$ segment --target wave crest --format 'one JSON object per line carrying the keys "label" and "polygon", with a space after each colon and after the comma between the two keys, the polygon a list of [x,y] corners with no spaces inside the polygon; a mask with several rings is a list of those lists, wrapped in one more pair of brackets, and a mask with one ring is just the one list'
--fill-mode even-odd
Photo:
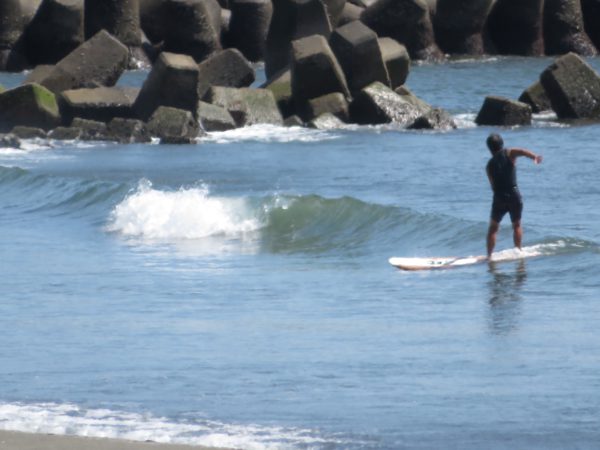
{"label": "wave crest", "polygon": [[165,240],[198,239],[213,236],[237,237],[258,230],[262,225],[259,219],[254,215],[245,199],[211,197],[206,186],[197,187],[170,192],[154,189],[149,181],[143,179],[136,190],[114,208],[109,221],[108,230],[120,233],[126,236]]}

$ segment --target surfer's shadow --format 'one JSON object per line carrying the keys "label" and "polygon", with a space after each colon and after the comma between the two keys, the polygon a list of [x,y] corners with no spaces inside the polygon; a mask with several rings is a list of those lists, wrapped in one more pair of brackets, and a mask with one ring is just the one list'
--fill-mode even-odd
{"label": "surfer's shadow", "polygon": [[518,320],[521,313],[521,307],[523,299],[522,292],[527,280],[526,264],[524,259],[521,259],[508,271],[505,263],[501,268],[497,263],[491,262],[488,263],[488,270],[492,277],[488,283],[489,291],[489,298],[490,326],[494,334],[508,334],[517,329],[519,325]]}

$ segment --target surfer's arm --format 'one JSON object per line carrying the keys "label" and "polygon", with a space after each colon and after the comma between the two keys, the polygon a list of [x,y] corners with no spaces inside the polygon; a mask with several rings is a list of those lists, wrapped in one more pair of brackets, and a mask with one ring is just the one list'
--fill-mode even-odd
{"label": "surfer's arm", "polygon": [[536,165],[542,162],[543,158],[542,156],[528,150],[520,148],[512,148],[508,150],[510,159],[515,162],[517,158],[523,156],[533,160]]}
{"label": "surfer's arm", "polygon": [[489,165],[486,168],[486,173],[488,177],[489,182],[492,189],[493,191],[493,179]]}

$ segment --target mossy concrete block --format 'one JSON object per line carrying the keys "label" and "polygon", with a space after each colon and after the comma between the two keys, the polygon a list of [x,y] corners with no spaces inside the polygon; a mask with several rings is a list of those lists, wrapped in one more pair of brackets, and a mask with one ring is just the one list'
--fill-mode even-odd
{"label": "mossy concrete block", "polygon": [[202,129],[207,132],[216,131],[224,131],[236,128],[236,124],[230,113],[225,108],[200,101],[198,107],[198,120]]}
{"label": "mossy concrete block", "polygon": [[324,114],[328,113],[332,114],[342,121],[347,123],[349,120],[349,104],[343,94],[339,93],[332,93],[313,99],[309,100],[307,110],[307,119],[310,120],[314,119]]}
{"label": "mossy concrete block", "polygon": [[378,41],[380,49],[389,77],[392,89],[395,89],[403,85],[407,80],[410,70],[411,61],[410,56],[405,46],[390,38],[380,38]]}
{"label": "mossy concrete block", "polygon": [[283,120],[272,92],[267,89],[233,88],[220,87],[212,87],[209,91],[207,99],[211,104],[220,106],[226,109],[232,116],[238,126],[248,126],[258,124],[272,124],[281,125]]}
{"label": "mossy concrete block", "polygon": [[361,15],[365,8],[354,4],[347,1],[342,11],[338,25],[341,26],[360,19]]}
{"label": "mossy concrete block", "polygon": [[116,141],[122,143],[141,143],[150,142],[151,138],[145,122],[136,119],[116,118],[110,121],[107,126],[107,140]]}
{"label": "mossy concrete block", "polygon": [[221,49],[221,7],[216,0],[163,0],[164,7],[163,11],[164,15],[163,19],[165,28],[164,41],[165,50],[175,53],[191,55],[198,63],[214,52]]}
{"label": "mossy concrete block", "polygon": [[446,131],[456,129],[457,126],[451,115],[446,111],[440,108],[433,108],[423,115],[419,116],[412,124],[408,126],[408,129],[421,130],[431,130]]}
{"label": "mossy concrete block", "polygon": [[532,108],[527,104],[502,97],[496,96],[487,96],[475,120],[478,125],[507,126],[530,125],[532,117]]}
{"label": "mossy concrete block", "polygon": [[329,42],[331,47],[344,71],[350,91],[355,92],[375,81],[379,81],[389,86],[390,84],[388,73],[384,62],[376,33],[361,22],[354,21],[335,30],[332,34]]}
{"label": "mossy concrete block", "polygon": [[402,99],[411,104],[417,108],[420,114],[424,114],[428,112],[432,109],[431,105],[418,97],[409,89],[404,85],[397,88],[393,91],[402,97]]}
{"label": "mossy concrete block", "polygon": [[518,99],[520,102],[526,103],[530,105],[533,113],[537,113],[553,109],[549,98],[545,90],[540,82],[536,81],[524,91]]}
{"label": "mossy concrete block", "polygon": [[198,94],[199,72],[198,66],[191,56],[163,52],[155,62],[134,104],[134,111],[137,118],[147,121],[159,106],[168,106],[189,111],[195,114],[199,98]]}
{"label": "mossy concrete block", "polygon": [[579,56],[574,53],[569,53],[558,58],[547,68],[543,72],[540,77],[540,81],[550,100],[553,108],[559,118],[600,118],[600,77],[597,72]]}
{"label": "mossy concrete block", "polygon": [[316,34],[321,35],[328,39],[332,30],[332,26],[326,4],[321,0],[277,0],[273,2],[274,10],[267,37],[265,57],[265,69],[267,77],[270,78],[288,66],[290,62],[290,53],[292,41]]}
{"label": "mossy concrete block", "polygon": [[73,127],[66,127],[62,126],[56,128],[49,133],[48,137],[55,140],[77,140],[81,138],[82,132],[81,128]]}
{"label": "mossy concrete block", "polygon": [[86,88],[104,86],[114,86],[127,67],[129,55],[128,48],[107,32],[103,30],[78,47],[57,63],[51,71],[39,82],[48,89],[56,93],[71,89]]}
{"label": "mossy concrete block", "polygon": [[396,123],[404,126],[408,126],[414,122],[417,118],[427,112],[428,110],[412,100],[409,96],[402,96],[380,82],[375,82],[360,91],[355,97],[350,106],[350,112],[353,121],[360,124],[375,124]]}
{"label": "mossy concrete block", "polygon": [[116,117],[131,117],[133,101],[124,89],[119,87],[99,87],[101,88],[69,90],[63,92],[59,97],[59,103],[62,115],[65,123],[70,123],[74,117],[103,122],[107,122]]}
{"label": "mossy concrete block", "polygon": [[198,65],[199,72],[198,95],[201,100],[211,86],[237,87],[249,87],[255,80],[255,72],[251,65],[241,52],[235,49],[229,49],[216,52]]}
{"label": "mossy concrete block", "polygon": [[289,127],[303,127],[305,124],[302,119],[298,116],[297,115],[293,115],[288,117],[284,120],[284,126]]}
{"label": "mossy concrete block", "polygon": [[198,123],[192,114],[188,111],[170,107],[161,106],[154,112],[147,125],[147,129],[151,136],[160,138],[161,143],[184,144],[192,143],[194,139],[200,134],[200,128]]}
{"label": "mossy concrete block", "polygon": [[337,59],[325,38],[319,35],[314,35],[292,42],[291,82],[293,97],[296,104],[301,105],[313,98],[335,92],[340,92],[349,99],[350,93],[345,75]]}
{"label": "mossy concrete block", "polygon": [[38,138],[41,139],[45,138],[47,134],[46,131],[40,128],[25,126],[16,126],[12,129],[11,133],[20,139],[34,139]]}
{"label": "mossy concrete block", "polygon": [[257,89],[243,88],[238,90],[242,97],[243,101],[248,107],[248,112],[246,124],[249,125],[265,123],[272,124],[281,125],[283,121],[282,117],[271,91],[263,89]]}
{"label": "mossy concrete block", "polygon": [[29,126],[48,130],[60,125],[61,118],[56,98],[54,94],[42,86],[37,84],[26,84],[4,92],[0,96],[0,131],[6,132],[18,125]]}
{"label": "mossy concrete block", "polygon": [[291,71],[288,69],[279,72],[266,82],[262,87],[271,91],[283,116],[287,117],[295,113],[295,106],[293,102],[291,82]]}
{"label": "mossy concrete block", "polygon": [[22,84],[34,83],[41,84],[51,73],[55,69],[55,65],[39,64],[28,74]]}
{"label": "mossy concrete block", "polygon": [[315,118],[308,123],[308,127],[321,130],[325,130],[338,129],[343,127],[346,124],[333,114],[329,113],[324,113]]}
{"label": "mossy concrete block", "polygon": [[92,141],[107,140],[107,123],[79,118],[74,118],[71,124],[71,127],[80,129],[82,133],[81,134],[81,140]]}

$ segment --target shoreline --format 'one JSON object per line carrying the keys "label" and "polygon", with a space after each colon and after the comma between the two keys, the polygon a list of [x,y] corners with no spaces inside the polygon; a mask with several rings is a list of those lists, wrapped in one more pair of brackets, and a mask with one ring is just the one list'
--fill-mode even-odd
{"label": "shoreline", "polygon": [[112,438],[103,438],[50,434],[0,430],[0,450],[225,450],[225,448],[175,444],[168,444],[158,443],[151,441],[134,441]]}

